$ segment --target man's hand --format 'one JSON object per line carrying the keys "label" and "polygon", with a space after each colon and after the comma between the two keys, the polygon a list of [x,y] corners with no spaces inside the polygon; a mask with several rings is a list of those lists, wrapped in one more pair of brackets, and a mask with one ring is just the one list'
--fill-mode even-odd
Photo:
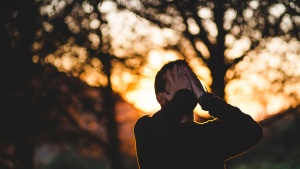
{"label": "man's hand", "polygon": [[197,100],[198,100],[200,96],[204,93],[205,93],[205,91],[203,87],[203,86],[200,81],[197,77],[195,73],[191,70],[191,68],[184,66],[186,67],[184,67],[191,82],[192,91],[194,92]]}
{"label": "man's hand", "polygon": [[167,80],[165,87],[165,91],[167,91],[163,93],[164,98],[168,101],[170,101],[174,96],[177,91],[181,89],[187,89],[192,90],[191,83],[184,65],[177,65],[175,64],[172,69],[167,70],[165,77]]}

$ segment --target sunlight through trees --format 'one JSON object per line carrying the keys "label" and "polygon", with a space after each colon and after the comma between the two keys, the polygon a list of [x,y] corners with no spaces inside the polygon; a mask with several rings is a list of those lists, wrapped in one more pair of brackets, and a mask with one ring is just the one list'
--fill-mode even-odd
{"label": "sunlight through trees", "polygon": [[[33,159],[36,153],[45,152],[42,146],[54,145],[64,149],[71,159],[77,159],[81,155],[99,158],[102,164],[91,162],[91,165],[102,165],[111,169],[122,169],[136,167],[134,156],[134,146],[132,128],[136,119],[145,114],[151,114],[160,108],[156,101],[153,88],[154,76],[158,69],[166,62],[180,58],[186,59],[194,69],[198,77],[208,89],[257,119],[261,120],[286,109],[298,107],[300,99],[299,87],[300,71],[299,67],[300,61],[300,6],[298,0],[288,0],[260,1],[256,0],[234,1],[230,0],[217,2],[212,0],[190,1],[169,0],[165,1],[126,0],[85,0],[28,0],[8,0],[0,8],[0,54],[1,81],[0,85],[2,105],[0,109],[1,116],[0,141],[0,168],[33,168]],[[196,112],[205,120],[208,114],[197,107]],[[61,151],[56,159],[60,165],[59,158],[65,152]]]}

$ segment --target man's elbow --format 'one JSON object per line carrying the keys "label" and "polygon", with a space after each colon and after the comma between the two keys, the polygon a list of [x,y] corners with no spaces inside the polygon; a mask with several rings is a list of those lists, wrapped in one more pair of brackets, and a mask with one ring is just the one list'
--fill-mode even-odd
{"label": "man's elbow", "polygon": [[261,126],[259,126],[259,139],[260,141],[263,137],[263,130]]}

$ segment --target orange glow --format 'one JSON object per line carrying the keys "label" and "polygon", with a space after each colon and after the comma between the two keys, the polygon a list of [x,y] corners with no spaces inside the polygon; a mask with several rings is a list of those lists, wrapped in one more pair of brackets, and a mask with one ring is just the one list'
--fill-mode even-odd
{"label": "orange glow", "polygon": [[225,42],[228,47],[225,51],[225,54],[226,58],[230,59],[234,59],[243,55],[247,51],[249,50],[251,43],[250,39],[247,37],[242,37],[239,39],[235,39],[232,35],[228,35],[226,36],[226,40]]}
{"label": "orange glow", "polygon": [[[154,79],[157,72],[164,64],[170,61],[175,60],[181,58],[175,52],[171,51],[160,51],[154,50],[149,53],[147,60],[147,63],[141,72],[146,75],[138,81],[135,88],[131,91],[127,91],[124,95],[125,100],[134,105],[138,109],[142,111],[147,114],[152,114],[159,110],[160,106],[156,99],[154,88]],[[205,86],[209,86],[211,84],[212,80],[209,73],[208,69],[201,64],[203,64],[199,58],[193,58],[188,60],[191,66],[194,70],[198,77],[203,80]],[[208,117],[208,112],[202,110],[200,106],[196,106],[195,112],[201,116]],[[124,76],[127,77],[123,79],[130,79],[130,74],[126,73],[125,74],[123,70],[123,75],[120,77]],[[119,84],[121,83],[116,83]]]}
{"label": "orange glow", "polygon": [[108,80],[106,76],[101,72],[100,71],[99,69],[91,68],[90,66],[89,70],[87,70],[83,73],[80,75],[80,79],[81,79],[91,86],[106,86],[108,84]]}
{"label": "orange glow", "polygon": [[[231,104],[238,107],[246,113],[258,120],[278,112],[288,107],[299,103],[300,89],[299,80],[287,77],[300,77],[300,71],[299,65],[300,59],[298,51],[300,44],[296,41],[292,41],[288,43],[279,38],[272,38],[266,45],[266,49],[262,51],[258,54],[253,52],[248,54],[243,61],[227,72],[226,76],[228,83],[225,89],[226,96],[226,100]],[[161,108],[156,100],[153,86],[155,74],[166,63],[170,61],[182,58],[179,54],[171,50],[166,51],[162,50],[151,50],[146,59],[146,65],[139,70],[142,76],[135,75],[129,69],[125,69],[124,64],[114,64],[111,79],[113,90],[121,94],[127,102],[131,103],[138,109],[147,114],[152,114]],[[45,62],[53,64],[58,70],[70,73],[92,86],[106,86],[108,81],[107,77],[102,72],[103,65],[99,59],[95,58],[87,61],[88,55],[86,49],[72,44],[67,44],[45,58]],[[188,61],[203,84],[208,88],[212,83],[212,81],[209,69],[205,66],[201,59],[196,57],[190,57]],[[208,117],[208,112],[201,110],[200,106],[196,106],[195,112],[201,116]],[[91,41],[98,42],[96,36],[91,35]],[[237,57],[239,52],[232,54],[230,59]],[[35,56],[32,58],[35,62],[39,62],[39,57]],[[238,71],[240,78],[236,79],[232,79]],[[248,48],[246,39],[244,46],[240,50]],[[285,80],[284,86],[278,79]],[[277,80],[277,84],[271,82]],[[230,41],[233,45],[235,40]],[[243,46],[240,40],[238,43]]]}
{"label": "orange glow", "polygon": [[39,56],[35,55],[32,57],[32,61],[35,63],[38,63],[39,59]]}
{"label": "orange glow", "polygon": [[[88,53],[85,48],[76,45],[72,45],[71,43],[62,46],[56,51],[54,53],[50,54],[45,57],[45,62],[48,63],[52,64],[57,67],[59,71],[66,72],[71,74],[74,76],[78,77],[83,81],[84,81],[91,86],[105,86],[108,84],[108,80],[106,76],[101,70],[102,70],[103,66],[101,62],[98,58],[94,58],[90,60],[87,60],[88,56]],[[90,34],[89,38],[94,43],[98,44],[98,36],[93,34]],[[33,59],[37,60],[35,55]]]}
{"label": "orange glow", "polygon": [[[201,81],[207,88],[212,84],[212,80],[209,69],[205,65],[200,58],[196,58],[194,50],[182,40],[179,33],[168,28],[161,29],[151,25],[148,21],[138,17],[128,10],[117,11],[117,4],[111,1],[103,1],[102,5],[98,6],[99,10],[106,15],[108,22],[104,24],[99,22],[93,14],[89,19],[82,21],[83,27],[88,27],[92,29],[101,29],[104,37],[109,36],[120,35],[118,37],[111,40],[111,48],[113,49],[114,55],[121,58],[135,55],[135,53],[141,54],[148,53],[146,60],[146,65],[139,72],[144,76],[140,77],[134,74],[123,65],[119,64],[113,65],[111,80],[113,90],[121,94],[125,100],[132,104],[137,108],[149,114],[153,113],[159,109],[160,107],[156,100],[153,86],[155,74],[162,65],[169,61],[183,57],[174,51],[157,50],[168,45],[174,45],[180,42],[185,47],[184,54],[189,57],[188,61]],[[261,40],[263,47],[260,53],[246,53],[250,47],[250,38],[243,36],[237,40],[233,35],[239,33],[241,28],[237,26],[231,27],[232,20],[236,19],[237,13],[236,9],[229,9],[224,16],[224,27],[233,34],[226,34],[225,44],[227,48],[225,52],[226,59],[231,60],[247,54],[248,56],[233,69],[228,71],[226,75],[228,82],[225,90],[226,96],[226,100],[230,103],[239,107],[246,113],[258,119],[277,112],[281,109],[299,102],[300,91],[299,80],[285,81],[284,87],[281,93],[277,90],[283,83],[285,77],[299,77],[300,73],[299,41],[294,40],[287,42],[283,39],[279,37]],[[89,56],[87,50],[83,47],[75,45],[71,37],[69,43],[62,46],[56,51],[45,58],[45,63],[50,63],[57,67],[59,71],[67,72],[79,78],[92,86],[107,86],[108,80],[102,71],[103,66],[99,59],[88,60]],[[205,29],[209,31],[209,38],[213,43],[218,33],[215,23],[212,20],[213,16],[210,8],[201,8],[198,12],[199,17],[203,19]],[[47,5],[40,9],[41,14],[51,17],[61,10],[66,5],[62,3]],[[200,30],[196,25],[194,19],[188,19],[188,28],[181,24],[176,25],[175,30],[183,30],[187,29],[193,34],[197,34]],[[275,18],[282,16],[286,9],[281,3],[270,7],[270,13]],[[100,39],[98,35],[94,33],[87,34],[92,49],[97,49],[100,43]],[[76,25],[73,17],[70,15],[64,19],[71,31],[76,32],[80,31],[80,26]],[[243,13],[244,17],[249,18],[254,16],[253,9],[257,9],[259,5],[256,1],[251,1],[247,10]],[[199,40],[196,43],[196,47],[205,58],[210,58],[210,53],[204,43]],[[285,16],[280,26],[287,31],[290,29],[290,17]],[[82,7],[84,12],[88,13],[92,12],[93,8],[90,4],[85,2]],[[208,113],[204,111],[198,106],[194,111],[202,116],[208,116]],[[45,22],[43,25],[46,31],[51,32],[53,28],[50,24]],[[42,45],[36,42],[33,46],[33,50],[39,50]],[[33,56],[32,59],[35,63],[40,61],[39,56]],[[159,15],[166,22],[171,19],[164,15]],[[173,18],[176,22],[181,23],[181,18]],[[291,94],[298,96],[293,99],[288,98]],[[271,83],[277,80],[281,78],[283,82]],[[238,72],[240,79],[233,79]],[[133,7],[139,7],[134,2]],[[260,34],[256,32],[260,39]]]}
{"label": "orange glow", "polygon": [[[225,89],[226,95],[226,100],[230,103],[242,109],[245,113],[249,114],[254,118],[260,120],[266,117],[287,109],[288,107],[298,105],[300,99],[299,95],[300,87],[299,83],[300,69],[298,65],[300,64],[299,49],[300,43],[294,40],[287,42],[280,38],[271,38],[266,43],[266,48],[258,53],[254,51],[247,56],[243,61],[236,65],[235,70],[228,70],[226,77],[230,80]],[[231,79],[235,73],[241,76],[237,79]]]}

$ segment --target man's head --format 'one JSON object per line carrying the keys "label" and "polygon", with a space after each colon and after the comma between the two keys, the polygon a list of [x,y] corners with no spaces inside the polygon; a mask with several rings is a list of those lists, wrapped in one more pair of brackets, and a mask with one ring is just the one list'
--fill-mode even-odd
{"label": "man's head", "polygon": [[164,93],[166,92],[166,84],[168,80],[165,76],[168,70],[170,70],[175,66],[173,65],[182,66],[182,65],[188,68],[191,68],[185,60],[176,60],[174,61],[169,62],[162,67],[158,72],[156,75],[154,85],[156,96],[157,99],[160,104],[160,105],[164,105],[167,101],[163,94]]}

